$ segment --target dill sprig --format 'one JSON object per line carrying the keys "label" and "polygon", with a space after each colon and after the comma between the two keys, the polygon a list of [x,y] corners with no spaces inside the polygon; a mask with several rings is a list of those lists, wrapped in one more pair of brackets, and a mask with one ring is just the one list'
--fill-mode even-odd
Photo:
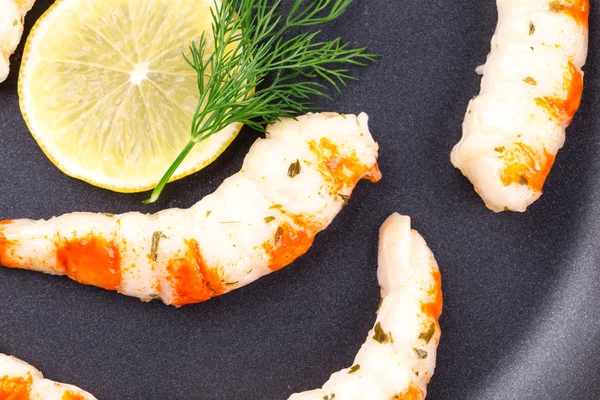
{"label": "dill sprig", "polygon": [[348,66],[365,66],[368,61],[374,61],[376,56],[367,53],[365,48],[352,48],[340,38],[330,41],[318,41],[319,31],[301,33],[288,38],[289,30],[310,27],[331,21],[339,17],[353,0],[295,0],[289,13],[285,17],[278,12],[282,0],[228,0],[222,4],[216,0],[212,12],[212,52],[208,51],[208,40],[205,34],[190,45],[190,57],[184,56],[187,62],[198,74],[199,101],[192,120],[191,139],[161,179],[146,204],[156,201],[174,173],[195,145],[217,133],[233,123],[242,123],[262,132],[266,124],[283,117],[292,117],[315,109],[310,102],[312,96],[329,97],[324,91],[328,83],[339,91],[352,77],[349,73]]}

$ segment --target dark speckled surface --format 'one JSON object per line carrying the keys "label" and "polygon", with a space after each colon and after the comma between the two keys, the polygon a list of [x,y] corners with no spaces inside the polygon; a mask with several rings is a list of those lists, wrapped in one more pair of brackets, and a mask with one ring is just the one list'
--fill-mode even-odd
{"label": "dark speckled surface", "polygon": [[[473,69],[485,60],[496,19],[494,0],[356,0],[342,19],[324,29],[327,36],[341,35],[382,55],[381,63],[357,72],[360,79],[332,101],[320,102],[324,108],[347,113],[369,112],[372,131],[381,146],[380,166],[385,178],[378,184],[360,183],[350,204],[326,231],[319,235],[310,252],[288,268],[233,293],[203,304],[176,309],[157,303],[144,304],[135,299],[80,285],[65,278],[0,268],[0,352],[13,354],[39,367],[50,378],[79,385],[102,399],[240,399],[281,400],[293,392],[320,386],[332,372],[349,365],[373,323],[379,298],[376,276],[377,228],[393,210],[409,214],[435,253],[442,270],[445,301],[438,361],[428,400],[519,399],[600,399],[600,182],[598,102],[600,98],[599,55],[596,51],[599,13],[592,3],[591,40],[584,98],[541,199],[526,214],[494,214],[485,208],[466,180],[449,163],[449,150],[459,140],[461,123],[468,99],[478,91],[479,80]],[[151,212],[164,207],[187,207],[215,189],[223,179],[236,171],[256,134],[246,129],[222,158],[202,172],[171,185],[159,203],[148,208],[140,204],[145,195],[123,195],[101,190],[62,175],[44,156],[28,132],[18,109],[15,62],[10,80],[0,86],[0,218],[45,218],[70,211]],[[52,1],[39,0],[27,21],[28,28]]]}

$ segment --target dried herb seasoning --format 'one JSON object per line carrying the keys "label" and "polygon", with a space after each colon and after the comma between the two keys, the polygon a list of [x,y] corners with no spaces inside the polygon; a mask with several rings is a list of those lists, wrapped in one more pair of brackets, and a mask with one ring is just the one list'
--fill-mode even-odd
{"label": "dried herb seasoning", "polygon": [[379,322],[375,325],[374,330],[374,334],[373,339],[378,342],[382,344],[387,343],[391,341],[391,339],[390,335],[385,333],[382,328],[380,322]]}
{"label": "dried herb seasoning", "polygon": [[297,160],[289,166],[288,171],[288,176],[293,179],[296,176],[301,172],[301,165],[299,161],[300,160]]}
{"label": "dried herb seasoning", "polygon": [[420,359],[424,359],[427,358],[428,354],[427,351],[421,349],[415,348],[413,348],[414,351]]}
{"label": "dried herb seasoning", "polygon": [[158,255],[158,249],[159,243],[162,238],[166,238],[166,236],[161,232],[163,231],[155,231],[152,236],[151,243],[151,257],[152,261],[157,261]]}
{"label": "dried herb seasoning", "polygon": [[282,227],[280,225],[277,229],[275,236],[275,243],[278,244],[281,242],[281,239],[283,235],[284,231]]}
{"label": "dried herb seasoning", "polygon": [[528,179],[524,176],[520,176],[519,180],[519,184],[523,185],[527,185],[529,184]]}

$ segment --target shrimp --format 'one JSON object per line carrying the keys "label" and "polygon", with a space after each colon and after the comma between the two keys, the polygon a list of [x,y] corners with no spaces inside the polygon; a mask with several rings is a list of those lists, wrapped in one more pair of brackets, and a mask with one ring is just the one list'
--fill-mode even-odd
{"label": "shrimp", "polygon": [[3,82],[8,76],[10,64],[9,58],[15,51],[21,39],[24,28],[24,18],[26,14],[33,6],[35,0],[0,0],[0,27],[0,82]]}
{"label": "shrimp", "polygon": [[42,373],[32,366],[22,361],[10,356],[4,354],[0,354],[0,399],[31,400],[95,400],[95,397],[79,388],[71,385],[56,382],[43,378]]}
{"label": "shrimp", "polygon": [[464,122],[462,139],[454,148],[451,155],[452,162],[472,183],[489,208],[496,212],[507,210],[522,212],[541,196],[543,186],[557,155],[565,140],[565,131],[579,107],[583,89],[583,66],[587,57],[589,0],[498,0],[499,22],[491,44],[492,49],[484,68],[480,94],[470,101]]}
{"label": "shrimp", "polygon": [[310,248],[317,233],[327,227],[349,199],[357,182],[363,178],[376,182],[381,178],[377,163],[378,147],[368,130],[368,116],[363,113],[358,116],[322,113],[281,120],[268,127],[267,138],[256,140],[245,159],[241,171],[229,178],[213,193],[186,210],[168,209],[153,215],[130,213],[120,215],[85,213],[73,213],[45,221],[19,220],[0,222],[0,264],[10,268],[20,268],[67,276],[81,283],[115,291],[147,301],[155,299],[177,306],[204,301],[245,285],[268,273],[281,269],[303,254]]}
{"label": "shrimp", "polygon": [[381,287],[382,299],[376,322],[350,368],[334,373],[322,389],[294,394],[288,400],[391,400],[417,400],[425,398],[428,384],[434,372],[436,361],[436,353],[441,333],[438,320],[442,310],[442,298],[440,273],[434,256],[421,236],[411,228],[410,218],[395,213],[388,218],[380,229],[378,281]]}

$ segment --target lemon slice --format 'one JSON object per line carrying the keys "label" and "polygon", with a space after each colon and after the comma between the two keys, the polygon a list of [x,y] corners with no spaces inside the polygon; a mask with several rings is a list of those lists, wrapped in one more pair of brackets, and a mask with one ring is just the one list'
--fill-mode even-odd
{"label": "lemon slice", "polygon": [[[49,159],[66,174],[104,188],[121,192],[137,192],[153,188],[190,139],[190,128],[199,97],[196,73],[185,61],[181,53],[189,53],[188,45],[206,31],[208,47],[213,43],[211,31],[213,0],[57,0],[36,23],[26,43],[19,79],[19,94],[21,110],[31,132]],[[178,179],[197,171],[214,161],[233,140],[241,128],[241,124],[234,124],[197,145],[177,170],[172,179]]]}

